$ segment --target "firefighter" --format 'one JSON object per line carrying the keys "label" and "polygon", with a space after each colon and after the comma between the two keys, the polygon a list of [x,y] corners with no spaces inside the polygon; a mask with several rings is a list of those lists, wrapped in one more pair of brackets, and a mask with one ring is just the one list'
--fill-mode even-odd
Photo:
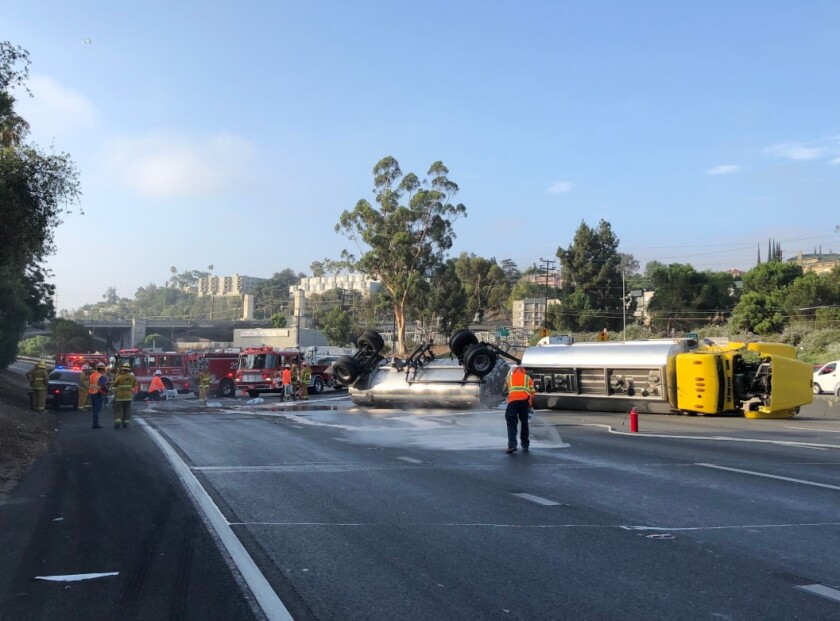
{"label": "firefighter", "polygon": [[46,365],[44,361],[39,361],[29,374],[30,378],[30,386],[33,397],[33,409],[40,413],[44,413],[46,408],[46,393],[48,381],[48,374],[46,369]]}
{"label": "firefighter", "polygon": [[79,378],[78,391],[78,409],[83,410],[88,408],[88,393],[90,385],[90,366],[86,364],[82,366]]}
{"label": "firefighter", "polygon": [[308,387],[310,383],[311,379],[311,370],[307,362],[303,362],[302,367],[300,373],[300,378],[299,382],[300,388],[300,393],[302,400],[308,400]]}
{"label": "firefighter", "polygon": [[294,401],[294,389],[292,383],[292,377],[291,372],[290,365],[286,364],[281,376],[282,382],[282,386],[281,401],[285,401],[288,392]]}
{"label": "firefighter", "polygon": [[152,400],[158,401],[166,398],[166,388],[162,380],[162,371],[158,368],[154,374],[149,386],[148,398]]}
{"label": "firefighter", "polygon": [[508,401],[505,413],[508,433],[508,447],[506,451],[509,455],[517,450],[517,423],[521,423],[521,432],[520,436],[522,449],[526,453],[529,449],[529,415],[533,407],[533,396],[535,392],[533,381],[522,366],[514,366],[506,381],[506,387],[508,394]]}
{"label": "firefighter", "polygon": [[295,398],[299,395],[300,373],[299,366],[296,362],[291,365],[291,382],[293,389],[293,395]]}
{"label": "firefighter", "polygon": [[88,399],[92,412],[92,429],[100,429],[99,416],[106,400],[108,392],[108,378],[105,372],[106,371],[105,364],[100,362],[96,365],[96,369],[92,372],[89,378]]}
{"label": "firefighter", "polygon": [[114,393],[114,429],[128,428],[131,415],[131,404],[134,394],[134,390],[136,383],[136,378],[131,372],[131,367],[128,363],[124,363],[113,382]]}
{"label": "firefighter", "polygon": [[596,337],[598,342],[605,342],[609,340],[608,332],[606,326],[602,331],[598,333],[597,337]]}
{"label": "firefighter", "polygon": [[211,377],[205,362],[205,365],[204,363],[198,376],[199,392],[199,402],[200,406],[206,406],[208,393],[211,383]]}

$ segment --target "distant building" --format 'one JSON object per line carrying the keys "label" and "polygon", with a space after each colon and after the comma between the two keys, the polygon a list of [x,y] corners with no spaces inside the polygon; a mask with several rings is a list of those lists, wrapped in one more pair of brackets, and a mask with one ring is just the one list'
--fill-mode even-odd
{"label": "distant building", "polygon": [[320,295],[329,290],[340,289],[359,292],[366,297],[380,289],[380,283],[366,275],[357,273],[343,274],[315,277],[307,277],[301,278],[299,284],[289,287],[289,292],[292,297],[298,289],[302,289],[306,298],[316,294]]}
{"label": "distant building", "polygon": [[206,276],[199,279],[197,285],[197,292],[199,297],[212,296],[240,296],[244,294],[252,294],[257,284],[267,279],[234,274],[231,276]]}
{"label": "distant building", "polygon": [[558,273],[554,272],[549,274],[547,278],[545,273],[535,273],[523,275],[521,279],[537,285],[545,286],[547,281],[548,287],[557,289],[562,288],[562,280]]}
{"label": "distant building", "polygon": [[[544,326],[546,308],[546,298],[526,298],[522,300],[514,300],[512,304],[512,326],[515,328],[520,328],[528,330],[536,330]],[[555,299],[547,299],[547,305],[559,304],[561,300]]]}
{"label": "distant building", "polygon": [[732,277],[734,280],[738,280],[742,279],[743,275],[745,272],[742,270],[733,267],[728,270],[728,272]]}
{"label": "distant building", "polygon": [[805,254],[800,250],[795,258],[788,259],[788,263],[794,263],[801,266],[804,272],[813,272],[819,274],[826,273],[832,271],[835,266],[840,265],[840,254],[834,253],[819,253]]}

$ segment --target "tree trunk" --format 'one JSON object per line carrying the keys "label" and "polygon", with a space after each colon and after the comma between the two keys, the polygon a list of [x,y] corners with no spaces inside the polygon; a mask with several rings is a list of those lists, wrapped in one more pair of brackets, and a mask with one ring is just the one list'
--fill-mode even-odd
{"label": "tree trunk", "polygon": [[397,335],[397,351],[394,353],[399,356],[403,356],[407,353],[405,345],[405,320],[404,303],[394,305],[394,312]]}

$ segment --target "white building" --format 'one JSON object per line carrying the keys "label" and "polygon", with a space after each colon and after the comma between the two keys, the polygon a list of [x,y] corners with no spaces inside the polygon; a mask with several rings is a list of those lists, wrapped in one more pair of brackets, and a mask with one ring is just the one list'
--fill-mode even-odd
{"label": "white building", "polygon": [[[544,326],[545,315],[546,311],[546,298],[527,298],[522,300],[514,300],[512,304],[512,326],[515,328],[520,328],[528,330],[536,330]],[[547,305],[560,304],[560,300],[556,299],[547,299]]]}
{"label": "white building", "polygon": [[257,284],[267,279],[241,275],[235,273],[231,276],[208,276],[200,278],[197,285],[197,292],[199,297],[212,296],[239,296],[245,294],[252,294]]}
{"label": "white building", "polygon": [[302,289],[306,298],[314,294],[320,295],[329,290],[340,289],[359,292],[365,297],[380,289],[381,284],[364,274],[354,273],[352,274],[343,274],[315,277],[307,277],[301,278],[299,284],[289,287],[289,293],[293,296],[298,289]]}

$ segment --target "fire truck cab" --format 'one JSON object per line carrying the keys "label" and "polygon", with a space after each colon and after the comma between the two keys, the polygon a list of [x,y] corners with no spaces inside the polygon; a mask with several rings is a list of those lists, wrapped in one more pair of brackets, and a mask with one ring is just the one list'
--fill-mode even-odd
{"label": "fire truck cab", "polygon": [[[240,352],[238,367],[235,376],[235,385],[237,390],[245,391],[251,398],[256,397],[261,393],[282,391],[282,370],[287,365],[300,365],[305,359],[299,350],[282,350],[271,347],[245,348]],[[331,379],[327,366],[310,364],[311,376],[309,387],[312,393],[320,393],[326,385],[330,385]]]}
{"label": "fire truck cab", "polygon": [[219,351],[217,352],[196,352],[186,354],[187,364],[190,376],[190,388],[193,393],[199,394],[198,376],[202,369],[206,368],[211,378],[210,393],[220,397],[235,397],[235,375],[238,367],[239,355],[238,351]]}
{"label": "fire truck cab", "polygon": [[123,364],[128,363],[137,380],[135,391],[135,399],[144,399],[148,394],[149,385],[157,370],[161,370],[161,378],[167,390],[175,390],[179,393],[186,393],[190,391],[189,380],[189,374],[185,355],[171,351],[167,352],[159,348],[133,348],[129,349],[121,349],[114,357],[114,363],[115,369],[119,369]]}

